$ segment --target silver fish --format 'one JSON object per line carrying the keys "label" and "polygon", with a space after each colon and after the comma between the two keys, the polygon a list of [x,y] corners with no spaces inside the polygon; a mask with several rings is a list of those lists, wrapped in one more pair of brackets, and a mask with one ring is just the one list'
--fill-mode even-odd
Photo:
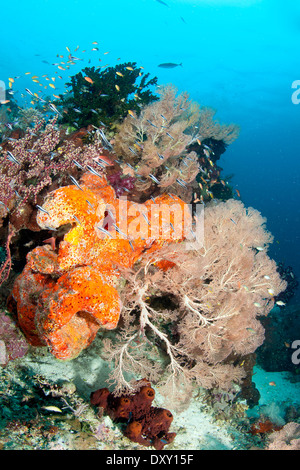
{"label": "silver fish", "polygon": [[97,228],[105,234],[111,237],[112,239],[113,237],[113,235],[107,230],[103,227],[98,226]]}
{"label": "silver fish", "polygon": [[7,156],[7,158],[12,162],[17,164],[21,164],[20,163],[13,155],[8,149],[7,151],[8,158]]}
{"label": "silver fish", "polygon": [[83,190],[77,181],[72,175],[68,175],[71,180],[75,186],[76,185],[82,192]]}
{"label": "silver fish", "polygon": [[45,209],[42,207],[38,205],[35,206],[41,211],[45,213],[50,216],[49,212]]}
{"label": "silver fish", "polygon": [[89,170],[88,171],[97,176],[102,177],[102,175],[100,174],[89,165],[88,165],[85,167]]}
{"label": "silver fish", "polygon": [[160,184],[159,180],[152,174],[149,174],[149,176],[156,184]]}
{"label": "silver fish", "polygon": [[83,170],[83,168],[81,164],[80,163],[73,159],[74,164],[80,169]]}

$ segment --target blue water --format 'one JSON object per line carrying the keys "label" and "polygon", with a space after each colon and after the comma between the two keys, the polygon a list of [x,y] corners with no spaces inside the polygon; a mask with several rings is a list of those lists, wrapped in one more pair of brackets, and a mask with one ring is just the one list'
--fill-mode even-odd
{"label": "blue water", "polygon": [[[220,162],[225,174],[234,173],[233,185],[239,190],[244,203],[261,211],[267,219],[267,226],[276,238],[270,256],[293,267],[295,274],[300,278],[299,235],[300,231],[299,202],[299,177],[300,163],[299,140],[300,106],[292,103],[292,83],[300,78],[299,42],[300,38],[300,3],[296,0],[170,0],[163,2],[156,0],[90,0],[86,2],[78,0],[15,0],[12,4],[7,2],[1,8],[0,52],[0,79],[8,83],[8,77],[20,76],[14,88],[19,91],[18,99],[26,87],[36,91],[30,78],[23,73],[28,72],[38,75],[55,73],[56,67],[50,64],[61,61],[56,54],[67,56],[66,46],[73,50],[80,45],[77,55],[84,59],[71,69],[72,76],[91,60],[91,65],[114,65],[118,62],[135,61],[162,84],[172,83],[181,91],[188,91],[191,98],[204,105],[216,108],[219,121],[239,123],[242,135],[228,149]],[[157,67],[162,62],[182,62],[183,66],[166,70]],[[68,80],[69,71],[61,71],[62,78],[59,92],[64,91],[63,83]],[[98,42],[99,51],[91,51],[93,40]],[[299,301],[299,291],[292,301]]]}

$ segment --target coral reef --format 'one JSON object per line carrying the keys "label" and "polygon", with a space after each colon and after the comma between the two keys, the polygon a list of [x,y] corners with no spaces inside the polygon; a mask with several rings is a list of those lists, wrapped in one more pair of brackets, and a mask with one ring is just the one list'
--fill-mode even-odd
{"label": "coral reef", "polygon": [[238,134],[238,127],[234,125],[221,125],[213,121],[213,114],[202,110],[198,104],[190,100],[187,93],[177,94],[177,90],[171,85],[159,88],[160,100],[143,108],[140,114],[131,112],[118,127],[118,131],[114,137],[114,151],[120,160],[123,172],[137,178],[135,185],[138,191],[146,192],[148,198],[150,194],[158,194],[163,191],[173,191],[187,202],[191,201],[193,191],[200,191],[195,177],[200,173],[203,180],[200,187],[204,184],[205,189],[201,195],[210,198],[211,194],[209,190],[210,185],[220,184],[219,171],[215,164],[217,157],[213,149],[215,142],[232,143]]}
{"label": "coral reef", "polygon": [[124,423],[124,435],[133,441],[145,446],[152,446],[157,450],[162,450],[166,444],[170,444],[174,439],[177,433],[170,433],[169,429],[173,419],[172,413],[168,410],[152,406],[152,403],[155,397],[155,392],[150,383],[144,380],[139,380],[135,386],[137,391],[132,395],[115,396],[106,388],[99,389],[91,394],[91,404],[99,407],[103,414],[102,408],[106,414],[108,414],[113,421],[117,422]]}
{"label": "coral reef", "polygon": [[300,450],[300,427],[299,423],[294,422],[290,422],[283,426],[281,430],[273,432],[269,437],[269,443],[265,450]]}
{"label": "coral reef", "polygon": [[[174,215],[172,219],[161,218],[160,225],[156,223],[153,227],[161,230],[149,239],[148,228],[150,224],[152,208],[155,204],[152,200],[143,205],[137,205],[129,201],[123,201],[121,207],[112,187],[108,185],[105,178],[87,172],[76,185],[63,187],[49,193],[37,216],[37,222],[41,228],[49,228],[55,231],[65,225],[68,229],[56,250],[54,238],[45,247],[38,246],[28,253],[26,266],[15,282],[8,304],[12,310],[16,308],[20,325],[29,342],[36,346],[47,344],[54,355],[61,359],[70,359],[75,357],[92,342],[99,328],[113,329],[117,326],[121,309],[121,303],[117,289],[120,281],[118,267],[130,269],[144,251],[152,252],[161,248],[166,241],[179,241],[182,237],[170,236],[168,240],[164,233],[164,223],[175,224]],[[182,215],[185,204],[177,197],[163,196],[156,199],[156,204],[173,205],[177,201],[177,209]],[[126,220],[128,227],[125,235],[122,220],[125,210],[129,216]],[[122,232],[126,237],[117,237]]]}
{"label": "coral reef", "polygon": [[114,367],[110,380],[120,391],[131,390],[131,385],[125,374],[133,372],[163,386],[163,394],[169,393],[174,400],[180,396],[180,389],[189,389],[189,384],[195,383],[205,388],[218,387],[222,389],[230,388],[233,381],[240,382],[245,375],[244,365],[246,356],[254,352],[264,339],[264,330],[258,318],[271,310],[274,304],[273,297],[286,287],[276,271],[276,264],[265,254],[272,237],[264,228],[265,221],[257,210],[246,209],[240,201],[230,200],[225,203],[212,204],[206,207],[204,217],[205,234],[203,243],[189,250],[186,242],[168,245],[158,252],[143,255],[132,271],[121,271],[127,282],[121,296],[123,306],[122,315],[124,326],[114,337],[105,339],[105,357],[113,361]]}
{"label": "coral reef", "polygon": [[0,366],[5,366],[10,361],[19,358],[23,357],[27,353],[28,349],[28,344],[20,331],[8,313],[2,311],[0,314]]}
{"label": "coral reef", "polygon": [[84,146],[76,141],[77,137],[75,134],[71,139],[67,139],[64,133],[57,125],[55,118],[47,123],[43,120],[37,122],[32,129],[28,128],[25,136],[19,139],[8,140],[2,144],[2,154],[0,158],[1,169],[0,174],[0,215],[1,219],[7,216],[15,229],[28,228],[38,231],[38,227],[33,219],[36,214],[36,205],[41,199],[46,190],[53,189],[63,183],[70,182],[69,174],[76,176],[78,172],[78,167],[83,169],[88,165],[96,170],[100,167],[93,158],[98,158],[103,152],[103,145],[100,139],[95,138],[93,144]]}
{"label": "coral reef", "polygon": [[149,73],[145,74],[140,66],[139,68],[135,62],[128,62],[112,67],[108,67],[101,71],[101,67],[87,67],[77,74],[71,77],[71,81],[67,84],[69,92],[66,98],[61,95],[61,100],[56,102],[57,106],[63,106],[65,111],[61,120],[62,123],[67,123],[81,127],[91,124],[98,126],[109,126],[111,129],[124,118],[129,110],[134,110],[139,112],[140,108],[158,99],[149,88],[157,84],[157,77],[149,79]]}

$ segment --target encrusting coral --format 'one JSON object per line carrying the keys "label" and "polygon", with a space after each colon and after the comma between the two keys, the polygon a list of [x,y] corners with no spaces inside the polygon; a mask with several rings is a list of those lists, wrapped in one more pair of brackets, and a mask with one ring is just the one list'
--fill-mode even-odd
{"label": "encrusting coral", "polygon": [[[9,302],[12,309],[15,301],[18,317],[18,321],[29,342],[34,345],[49,345],[51,352],[59,359],[70,359],[75,357],[92,342],[99,328],[113,329],[117,326],[121,309],[121,303],[117,289],[120,277],[118,267],[131,268],[144,251],[153,252],[161,248],[164,243],[181,239],[170,234],[168,239],[164,234],[164,224],[175,224],[175,213],[171,219],[157,218],[155,227],[161,228],[154,234],[147,235],[154,206],[160,204],[173,206],[177,202],[177,212],[184,214],[185,203],[175,196],[166,195],[139,205],[129,201],[119,201],[115,196],[113,188],[107,184],[106,178],[87,172],[76,185],[62,187],[48,194],[42,208],[38,212],[37,221],[40,227],[55,230],[66,225],[69,229],[60,242],[57,251],[52,242],[46,246],[34,248],[27,256],[27,264],[22,273],[15,282]],[[122,219],[125,215],[128,226],[125,234]]]}

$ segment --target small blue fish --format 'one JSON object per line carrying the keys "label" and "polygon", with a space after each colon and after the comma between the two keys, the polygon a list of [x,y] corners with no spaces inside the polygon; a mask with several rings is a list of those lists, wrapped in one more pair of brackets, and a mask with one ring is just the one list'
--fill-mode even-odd
{"label": "small blue fish", "polygon": [[152,126],[156,128],[159,128],[157,126],[152,123],[149,119],[145,120]]}
{"label": "small blue fish", "polygon": [[167,132],[166,131],[166,135],[172,139],[174,140],[174,137],[172,136]]}

